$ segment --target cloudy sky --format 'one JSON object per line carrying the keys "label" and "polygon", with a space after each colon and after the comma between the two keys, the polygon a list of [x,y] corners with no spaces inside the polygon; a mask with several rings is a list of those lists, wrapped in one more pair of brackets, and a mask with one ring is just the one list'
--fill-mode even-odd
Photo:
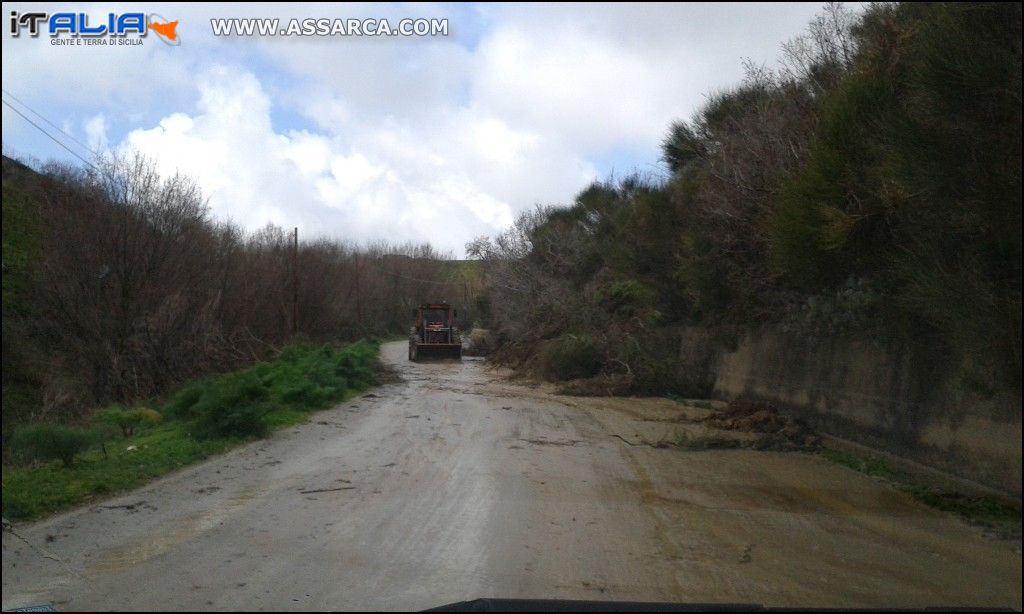
{"label": "cloudy sky", "polygon": [[[537,204],[565,204],[590,181],[637,172],[664,173],[657,147],[671,119],[689,117],[710,92],[739,82],[744,58],[774,65],[782,42],[803,32],[821,4],[540,5],[352,4],[313,5],[37,4],[4,2],[4,17],[15,11],[82,11],[100,21],[110,12],[143,11],[179,21],[180,46],[171,47],[151,34],[141,46],[57,47],[46,36],[13,38],[5,19],[2,55],[4,100],[20,108],[80,153],[134,148],[155,159],[165,172],[184,171],[200,181],[214,215],[254,230],[267,223],[299,227],[303,236],[326,236],[355,241],[428,242],[459,255],[468,239],[505,229],[517,212]],[[449,36],[414,38],[347,37],[325,38],[220,38],[212,35],[211,17],[320,18],[387,18],[394,26],[403,18],[448,18]],[[3,153],[30,160],[75,159],[4,105]],[[64,136],[27,112],[16,99],[62,128]]]}

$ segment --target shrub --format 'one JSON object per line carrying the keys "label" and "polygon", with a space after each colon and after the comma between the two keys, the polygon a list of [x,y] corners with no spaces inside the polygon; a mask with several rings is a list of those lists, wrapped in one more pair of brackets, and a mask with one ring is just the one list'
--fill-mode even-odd
{"label": "shrub", "polygon": [[650,287],[640,282],[633,280],[614,282],[599,292],[601,304],[608,312],[627,317],[646,312],[651,312],[657,300],[657,293]]}
{"label": "shrub", "polygon": [[545,342],[538,352],[536,365],[541,375],[551,381],[561,381],[593,376],[599,372],[604,362],[604,356],[597,346],[587,337],[572,335],[567,335]]}
{"label": "shrub", "polygon": [[879,300],[879,295],[867,280],[852,277],[830,295],[810,295],[803,304],[800,325],[809,332],[826,335],[848,334],[863,331],[870,324],[872,315]]}
{"label": "shrub", "polygon": [[139,408],[128,410],[118,405],[98,411],[95,419],[101,423],[118,427],[125,438],[132,436],[137,428],[144,424],[156,424],[162,420],[161,414],[155,410],[147,408]]}
{"label": "shrub", "polygon": [[92,445],[96,439],[96,433],[79,428],[52,424],[37,424],[20,428],[12,437],[11,450],[15,456],[27,461],[35,460],[44,461],[60,460],[66,468],[72,466],[75,456]]}
{"label": "shrub", "polygon": [[273,409],[271,405],[264,403],[260,403],[255,405],[239,404],[216,406],[211,407],[197,420],[197,435],[202,438],[223,437],[262,437],[266,435],[268,429],[263,417]]}
{"label": "shrub", "polygon": [[166,404],[164,408],[164,413],[172,417],[179,419],[188,419],[196,417],[194,410],[195,406],[201,399],[210,379],[190,383],[184,386],[174,393],[171,398]]}
{"label": "shrub", "polygon": [[253,370],[250,370],[208,381],[202,392],[191,406],[187,408],[187,413],[197,418],[198,435],[209,437],[222,436],[262,436],[267,431],[261,417],[271,409],[268,405],[270,392]]}

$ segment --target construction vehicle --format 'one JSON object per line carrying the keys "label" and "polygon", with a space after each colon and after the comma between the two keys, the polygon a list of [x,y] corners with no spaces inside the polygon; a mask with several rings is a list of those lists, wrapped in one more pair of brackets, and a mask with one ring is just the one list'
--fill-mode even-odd
{"label": "construction vehicle", "polygon": [[409,361],[416,361],[436,359],[448,359],[461,360],[462,346],[459,332],[456,326],[457,311],[452,308],[449,303],[423,303],[417,308],[413,309],[413,324],[410,329],[409,348]]}

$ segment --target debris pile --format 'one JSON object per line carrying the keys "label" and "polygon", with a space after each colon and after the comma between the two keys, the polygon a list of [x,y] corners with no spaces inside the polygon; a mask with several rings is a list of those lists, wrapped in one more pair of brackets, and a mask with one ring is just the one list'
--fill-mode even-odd
{"label": "debris pile", "polygon": [[750,447],[756,449],[785,451],[815,449],[820,446],[820,438],[808,429],[802,421],[781,414],[775,406],[765,402],[733,401],[724,409],[697,420],[709,427],[726,431],[756,433],[762,436],[743,441],[741,447]]}
{"label": "debris pile", "polygon": [[600,374],[592,377],[570,380],[557,388],[557,393],[572,396],[627,396],[635,383],[632,374]]}

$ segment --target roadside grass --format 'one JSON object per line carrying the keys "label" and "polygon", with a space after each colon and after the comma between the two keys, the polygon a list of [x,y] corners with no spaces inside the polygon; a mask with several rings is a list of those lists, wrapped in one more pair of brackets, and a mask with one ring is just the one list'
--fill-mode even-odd
{"label": "roadside grass", "polygon": [[[189,464],[222,452],[242,441],[236,438],[202,440],[189,436],[183,424],[172,423],[154,427],[128,438],[119,438],[103,443],[106,454],[99,448],[92,449],[78,456],[73,467],[63,467],[59,461],[25,466],[3,466],[3,514],[5,518],[29,519],[85,502],[94,498],[134,488],[149,480]],[[131,445],[136,449],[129,451]]]}
{"label": "roadside grass", "polygon": [[1022,516],[1020,508],[992,496],[971,496],[917,484],[912,477],[877,458],[863,458],[853,453],[832,448],[823,448],[819,454],[825,459],[867,475],[884,479],[898,489],[910,494],[914,499],[931,507],[946,512],[956,514],[970,524],[986,529],[1004,539],[1021,539]]}
{"label": "roadside grass", "polygon": [[181,386],[162,407],[163,423],[139,427],[129,438],[113,428],[103,440],[76,456],[71,467],[58,461],[7,462],[16,456],[5,453],[2,483],[3,518],[29,520],[139,486],[152,479],[280,429],[307,421],[311,412],[335,405],[374,385],[378,346],[376,342],[359,342],[341,348],[330,346],[292,346],[270,361],[236,372],[206,378]]}

